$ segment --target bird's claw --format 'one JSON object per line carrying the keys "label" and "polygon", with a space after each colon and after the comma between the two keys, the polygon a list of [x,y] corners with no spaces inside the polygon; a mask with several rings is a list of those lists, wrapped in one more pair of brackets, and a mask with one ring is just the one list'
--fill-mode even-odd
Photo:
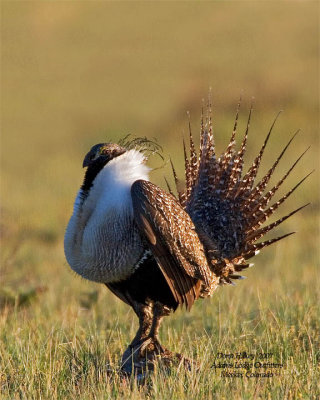
{"label": "bird's claw", "polygon": [[157,366],[163,367],[168,371],[173,365],[182,366],[187,370],[190,370],[194,367],[198,368],[197,362],[189,359],[178,353],[174,353],[162,346],[157,338],[149,337],[136,344],[128,347],[123,355],[122,360],[121,371],[122,371],[129,375],[134,374],[136,375],[138,379],[144,378],[149,371],[154,371]]}

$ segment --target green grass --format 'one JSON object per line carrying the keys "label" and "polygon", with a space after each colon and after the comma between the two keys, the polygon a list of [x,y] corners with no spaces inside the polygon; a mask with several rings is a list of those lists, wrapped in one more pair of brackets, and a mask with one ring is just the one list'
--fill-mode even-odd
{"label": "green grass", "polygon": [[[217,2],[138,3],[94,2],[2,2],[2,117],[1,170],[0,369],[0,398],[57,399],[121,398],[188,399],[249,399],[253,398],[290,399],[319,397],[319,261],[318,74],[317,3]],[[196,359],[200,364],[199,372],[173,368],[170,375],[158,370],[144,386],[122,380],[116,372],[121,355],[137,329],[137,321],[132,311],[102,286],[82,280],[70,271],[63,254],[63,235],[83,173],[81,169],[82,158],[91,145],[106,140],[116,140],[129,132],[156,138],[164,148],[165,161],[171,155],[181,176],[183,169],[181,139],[187,128],[186,111],[190,111],[194,133],[198,131],[201,101],[205,96],[210,85],[213,91],[215,127],[218,150],[223,149],[231,132],[236,105],[240,91],[244,89],[239,131],[242,136],[251,97],[255,96],[255,109],[249,139],[247,165],[258,150],[278,109],[286,109],[277,124],[264,158],[262,168],[265,172],[290,136],[299,127],[302,131],[280,164],[275,178],[280,177],[307,146],[312,147],[289,179],[283,192],[314,168],[315,172],[279,211],[281,215],[309,201],[311,205],[277,229],[279,234],[295,230],[297,234],[267,249],[254,260],[255,266],[246,273],[247,279],[232,287],[221,287],[211,299],[197,302],[190,313],[180,310],[165,320],[161,333],[162,342],[168,348]],[[235,353],[241,351],[254,354],[273,353],[272,362],[285,365],[273,378],[223,378],[220,371],[213,368],[218,353]],[[170,176],[169,164],[151,174],[152,181],[164,186],[163,175]],[[151,165],[160,167],[161,159],[154,159]]]}

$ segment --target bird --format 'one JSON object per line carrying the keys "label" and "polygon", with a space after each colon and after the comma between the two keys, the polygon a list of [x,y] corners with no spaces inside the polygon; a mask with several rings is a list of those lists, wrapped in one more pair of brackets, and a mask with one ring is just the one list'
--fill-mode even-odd
{"label": "bird", "polygon": [[100,143],[93,146],[83,159],[83,166],[86,170],[81,187],[77,194],[72,214],[65,233],[64,246],[66,259],[71,268],[83,278],[106,285],[115,295],[132,308],[139,320],[139,329],[121,359],[121,370],[128,374],[137,373],[142,374],[148,369],[152,370],[156,362],[161,360],[168,365],[174,360],[190,365],[188,359],[165,348],[159,341],[159,330],[162,319],[183,306],[189,311],[196,300],[212,296],[217,288],[244,278],[238,273],[254,265],[248,261],[262,249],[295,233],[291,232],[266,240],[258,240],[309,204],[302,205],[268,225],[263,225],[305,180],[310,173],[276,201],[272,202],[274,196],[307,150],[300,155],[277,183],[269,187],[274,171],[298,132],[293,135],[262,179],[257,180],[257,175],[264,152],[279,114],[274,119],[260,150],[245,173],[244,160],[253,106],[251,105],[240,147],[235,149],[241,98],[238,103],[230,141],[220,156],[216,155],[211,104],[208,100],[207,110],[202,110],[200,122],[200,146],[196,148],[189,118],[188,149],[183,141],[185,176],[183,188],[171,161],[176,191],[172,190],[166,179],[166,190],[149,181],[148,149],[153,142],[145,138],[130,140],[126,139],[116,143]]}

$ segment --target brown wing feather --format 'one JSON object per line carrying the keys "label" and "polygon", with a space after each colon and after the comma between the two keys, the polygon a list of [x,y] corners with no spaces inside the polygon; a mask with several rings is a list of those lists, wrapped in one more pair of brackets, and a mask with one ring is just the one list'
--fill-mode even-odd
{"label": "brown wing feather", "polygon": [[175,198],[158,187],[147,181],[140,180],[135,182],[132,186],[131,192],[135,219],[139,228],[148,241],[150,248],[153,253],[164,276],[176,300],[181,304],[185,304],[189,310],[193,303],[200,295],[201,284],[207,288],[213,286],[216,279],[209,268],[203,247],[197,235],[193,224],[189,216],[182,208]]}

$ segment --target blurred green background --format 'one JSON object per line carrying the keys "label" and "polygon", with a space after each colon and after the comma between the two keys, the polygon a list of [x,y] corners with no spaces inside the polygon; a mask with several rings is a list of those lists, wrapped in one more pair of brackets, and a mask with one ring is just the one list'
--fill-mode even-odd
{"label": "blurred green background", "polygon": [[[19,314],[15,321],[4,318],[9,333],[17,331],[21,319],[29,328],[42,325],[44,334],[60,324],[67,330],[72,328],[85,305],[79,300],[83,291],[102,296],[100,308],[79,321],[85,332],[87,321],[93,321],[102,330],[112,322],[114,317],[105,315],[104,303],[126,322],[128,309],[102,287],[76,278],[69,269],[63,255],[63,236],[72,208],[75,195],[83,178],[82,161],[85,154],[93,144],[105,141],[115,141],[128,133],[157,139],[164,149],[165,160],[172,156],[180,175],[183,171],[181,138],[187,133],[188,120],[185,112],[190,111],[194,135],[198,133],[202,102],[211,86],[214,109],[214,122],[218,151],[225,147],[232,129],[236,106],[240,93],[243,98],[239,136],[243,134],[251,99],[254,95],[254,111],[249,140],[247,159],[252,160],[259,148],[277,112],[283,109],[263,161],[262,170],[266,171],[280,150],[299,127],[302,131],[280,164],[276,177],[281,176],[307,146],[312,146],[285,185],[287,189],[313,169],[317,170],[279,211],[279,215],[309,201],[313,204],[278,229],[279,234],[296,229],[297,234],[262,254],[257,266],[249,273],[250,277],[237,291],[240,300],[246,298],[247,291],[264,290],[267,278],[270,292],[265,304],[270,304],[277,293],[289,297],[288,304],[300,304],[318,288],[319,234],[318,212],[319,200],[319,16],[319,3],[309,1],[291,2],[239,1],[217,2],[79,2],[2,1],[2,100],[1,179],[1,231],[2,247],[1,282],[6,289],[0,296],[0,304],[20,304],[24,298],[42,296],[43,302],[35,304],[31,314]],[[168,322],[178,329],[202,315],[200,302],[191,315],[180,313]],[[151,180],[164,186],[163,175],[170,176],[170,167],[166,164],[151,174]],[[223,299],[225,307],[236,294],[224,288],[215,299]],[[151,165],[161,166],[162,160],[155,158]]]}

